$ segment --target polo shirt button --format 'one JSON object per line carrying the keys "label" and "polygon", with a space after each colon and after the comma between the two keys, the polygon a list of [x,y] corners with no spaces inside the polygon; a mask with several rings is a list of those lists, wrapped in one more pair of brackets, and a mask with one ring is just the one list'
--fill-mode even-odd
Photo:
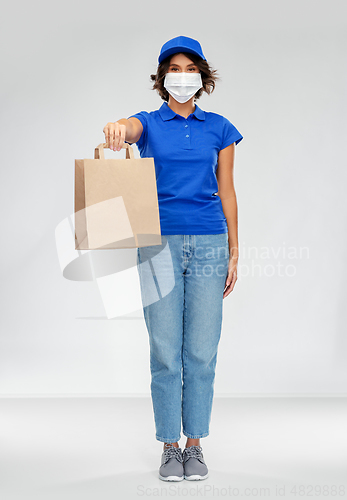
{"label": "polo shirt button", "polygon": [[189,135],[187,133],[186,138],[189,138]]}
{"label": "polo shirt button", "polygon": [[189,126],[186,124],[185,127],[186,128]]}

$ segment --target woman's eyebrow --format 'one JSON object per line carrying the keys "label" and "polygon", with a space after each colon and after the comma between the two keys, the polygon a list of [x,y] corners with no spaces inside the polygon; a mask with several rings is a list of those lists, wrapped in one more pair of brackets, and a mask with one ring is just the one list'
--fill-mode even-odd
{"label": "woman's eyebrow", "polygon": [[[196,64],[194,63],[190,63],[192,64],[188,64],[187,67],[192,66],[196,66]],[[171,63],[173,64],[170,64],[170,66],[176,66],[181,67],[177,64],[175,63]]]}

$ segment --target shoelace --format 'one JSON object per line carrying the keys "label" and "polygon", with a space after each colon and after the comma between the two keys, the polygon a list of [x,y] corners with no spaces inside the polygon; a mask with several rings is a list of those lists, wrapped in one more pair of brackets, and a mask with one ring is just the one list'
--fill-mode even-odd
{"label": "shoelace", "polygon": [[173,446],[164,450],[165,463],[170,459],[174,457],[177,458],[182,464],[183,460],[182,454],[180,450],[180,449]]}
{"label": "shoelace", "polygon": [[186,459],[193,457],[198,459],[204,463],[203,459],[202,450],[201,446],[197,446],[193,445],[189,447],[184,449],[183,454]]}

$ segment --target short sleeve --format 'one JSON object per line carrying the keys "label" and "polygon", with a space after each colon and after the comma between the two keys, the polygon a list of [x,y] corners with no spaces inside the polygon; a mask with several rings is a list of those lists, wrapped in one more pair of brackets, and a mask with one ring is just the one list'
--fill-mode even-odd
{"label": "short sleeve", "polygon": [[[139,139],[136,143],[140,152],[145,148],[147,142],[148,128],[148,117],[149,113],[145,111],[141,111],[141,112],[135,114],[128,117],[128,119],[132,117],[134,117],[140,120],[143,126],[143,131]],[[127,142],[129,141],[124,141]],[[131,144],[133,143],[128,143]]]}
{"label": "short sleeve", "polygon": [[223,117],[223,128],[221,149],[223,149],[235,142],[236,146],[243,138],[241,134],[236,128],[227,118]]}

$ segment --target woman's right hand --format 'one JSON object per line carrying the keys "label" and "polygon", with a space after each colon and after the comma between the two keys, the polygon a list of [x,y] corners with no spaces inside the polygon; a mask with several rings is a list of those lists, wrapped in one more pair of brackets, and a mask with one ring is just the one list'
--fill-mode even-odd
{"label": "woman's right hand", "polygon": [[116,122],[114,123],[110,122],[104,127],[103,131],[105,135],[106,147],[112,150],[116,151],[120,151],[124,143],[126,135],[126,125]]}

